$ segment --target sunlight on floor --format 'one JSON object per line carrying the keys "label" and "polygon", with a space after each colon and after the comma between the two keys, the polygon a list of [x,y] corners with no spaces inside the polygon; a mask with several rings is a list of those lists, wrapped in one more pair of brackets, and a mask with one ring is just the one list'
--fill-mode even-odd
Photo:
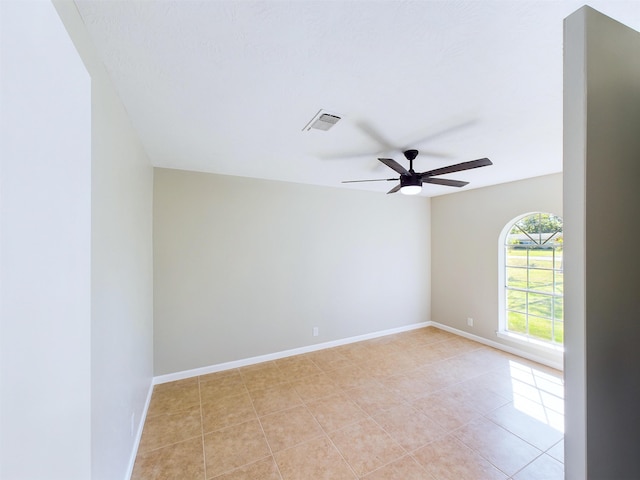
{"label": "sunlight on floor", "polygon": [[548,425],[560,432],[564,432],[564,384],[562,378],[516,361],[509,361],[513,395],[513,403],[516,409],[544,424]]}

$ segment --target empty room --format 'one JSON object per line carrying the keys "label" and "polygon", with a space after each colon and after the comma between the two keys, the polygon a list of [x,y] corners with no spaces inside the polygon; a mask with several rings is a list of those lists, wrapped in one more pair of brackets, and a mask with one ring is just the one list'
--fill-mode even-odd
{"label": "empty room", "polygon": [[639,380],[634,367],[640,360],[635,246],[640,145],[640,7],[627,0],[577,1],[349,1],[9,0],[1,2],[2,131],[0,181],[0,479],[240,480],[343,479],[630,480],[640,478]]}

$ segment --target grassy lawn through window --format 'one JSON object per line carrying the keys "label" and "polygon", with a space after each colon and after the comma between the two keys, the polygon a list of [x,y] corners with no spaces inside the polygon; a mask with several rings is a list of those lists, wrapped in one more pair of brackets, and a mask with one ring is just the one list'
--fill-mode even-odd
{"label": "grassy lawn through window", "polygon": [[509,331],[526,335],[542,340],[556,343],[563,344],[563,276],[562,247],[523,246],[507,246],[506,253],[506,275],[507,327]]}

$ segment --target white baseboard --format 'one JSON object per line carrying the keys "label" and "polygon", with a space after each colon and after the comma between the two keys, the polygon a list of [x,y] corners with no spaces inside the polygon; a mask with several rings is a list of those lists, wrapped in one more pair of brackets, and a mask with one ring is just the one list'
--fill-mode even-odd
{"label": "white baseboard", "polygon": [[132,475],[139,446],[151,399],[153,390],[153,381],[149,386],[146,399],[145,404],[138,423],[137,428],[136,434],[133,445],[131,455],[127,472],[125,476],[125,480],[130,480]]}
{"label": "white baseboard", "polygon": [[153,378],[153,385],[160,384],[193,377],[227,370],[279,359],[348,344],[417,329],[432,326],[486,345],[536,362],[559,370],[563,369],[562,361],[556,362],[529,352],[481,337],[437,322],[428,321],[415,324],[332,341],[307,346],[243,359],[157,376]]}
{"label": "white baseboard", "polygon": [[432,322],[422,322],[405,326],[337,340],[307,346],[238,360],[169,374],[162,375],[154,377],[153,382],[154,385],[232,369],[287,357],[325,349],[394,334],[426,327],[432,324]]}
{"label": "white baseboard", "polygon": [[437,322],[427,322],[433,326],[449,332],[506,352],[522,357],[558,370],[563,370],[563,361],[556,362],[540,356],[497,342],[475,335],[469,333]]}

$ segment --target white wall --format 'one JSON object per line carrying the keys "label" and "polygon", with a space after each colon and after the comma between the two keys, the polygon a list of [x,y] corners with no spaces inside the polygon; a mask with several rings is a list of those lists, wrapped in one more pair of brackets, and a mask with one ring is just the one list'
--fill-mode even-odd
{"label": "white wall", "polygon": [[[543,357],[551,362],[558,362],[557,355],[546,355],[536,350],[497,337],[499,314],[498,260],[500,235],[505,226],[517,216],[536,211],[553,213],[562,216],[562,174],[556,174],[436,197],[432,199],[432,320],[471,334]],[[474,319],[473,327],[466,326],[468,316]]]}
{"label": "white wall", "polygon": [[[161,375],[428,321],[430,308],[430,203],[429,199],[269,181],[162,169],[156,169],[154,197],[155,355],[155,375]],[[319,326],[320,336],[312,337],[313,326]]]}
{"label": "white wall", "polygon": [[640,284],[638,277],[640,258],[637,254],[637,239],[640,234],[640,191],[638,184],[640,173],[640,33],[633,30],[585,6],[565,20],[564,88],[566,93],[564,104],[565,193],[566,307],[566,405],[566,478],[571,480],[640,479],[640,413],[640,376],[636,372],[640,361]]}
{"label": "white wall", "polygon": [[0,478],[7,480],[47,479],[85,480],[91,477],[90,398],[91,394],[90,365],[90,270],[91,254],[90,191],[91,169],[90,134],[90,82],[89,77],[51,3],[1,1],[0,6],[1,90],[0,213]]}
{"label": "white wall", "polygon": [[73,2],[55,0],[55,9],[50,2],[0,2],[2,15],[2,148],[0,240],[1,268],[0,284],[2,385],[0,478],[10,480],[37,479],[127,479],[138,429],[152,378],[152,169],[90,41]]}
{"label": "white wall", "polygon": [[125,478],[131,467],[131,457],[153,374],[153,289],[152,228],[153,170],[124,109],[96,52],[74,4],[68,1],[56,1],[55,5],[91,76],[91,138],[92,142],[91,209],[91,428],[92,480]]}

